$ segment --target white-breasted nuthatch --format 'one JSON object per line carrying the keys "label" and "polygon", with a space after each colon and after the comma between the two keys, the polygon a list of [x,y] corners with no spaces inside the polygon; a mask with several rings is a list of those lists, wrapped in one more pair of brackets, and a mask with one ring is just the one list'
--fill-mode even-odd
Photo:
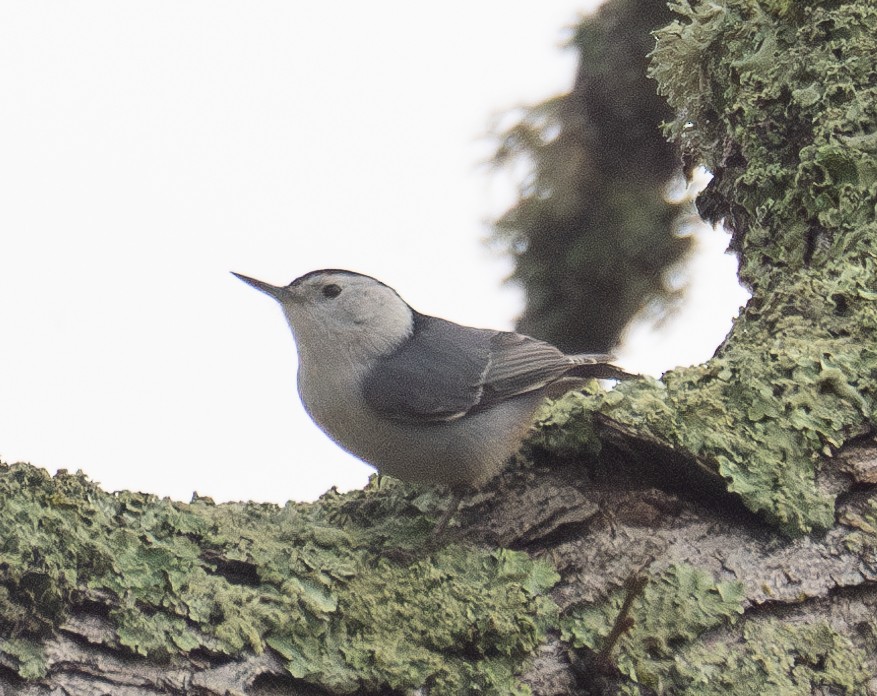
{"label": "white-breasted nuthatch", "polygon": [[303,404],[314,422],[337,444],[385,474],[407,481],[451,485],[455,499],[445,517],[450,517],[463,489],[480,486],[498,473],[520,445],[538,406],[547,397],[558,396],[592,378],[622,378],[631,376],[609,363],[611,354],[566,355],[551,344],[516,333],[467,327],[414,311],[391,287],[371,277],[346,270],[328,269],[309,272],[281,288],[238,274],[233,275],[279,301],[292,331],[299,356],[298,389]]}

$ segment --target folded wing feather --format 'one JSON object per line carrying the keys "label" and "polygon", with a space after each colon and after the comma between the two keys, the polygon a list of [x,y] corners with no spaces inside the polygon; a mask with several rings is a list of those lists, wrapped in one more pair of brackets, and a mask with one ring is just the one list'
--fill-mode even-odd
{"label": "folded wing feather", "polygon": [[416,314],[414,335],[393,353],[380,359],[363,384],[363,396],[370,407],[395,420],[418,423],[454,420],[474,411],[486,409],[506,399],[540,389],[564,377],[615,376],[603,373],[612,366],[602,365],[612,357],[605,354],[566,355],[552,345],[520,334],[464,327],[442,319]]}

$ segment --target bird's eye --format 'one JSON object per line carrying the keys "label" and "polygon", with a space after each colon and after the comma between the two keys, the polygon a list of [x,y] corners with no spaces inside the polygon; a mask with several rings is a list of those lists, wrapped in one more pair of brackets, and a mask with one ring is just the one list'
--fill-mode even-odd
{"label": "bird's eye", "polygon": [[322,287],[322,294],[327,298],[335,298],[342,292],[342,288],[336,284],[329,284]]}

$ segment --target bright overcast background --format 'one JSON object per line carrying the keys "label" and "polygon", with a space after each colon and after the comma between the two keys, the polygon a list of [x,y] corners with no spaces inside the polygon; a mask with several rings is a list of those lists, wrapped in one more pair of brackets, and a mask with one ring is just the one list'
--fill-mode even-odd
{"label": "bright overcast background", "polygon": [[[579,14],[597,3],[556,0],[528,3],[487,0],[431,4],[403,2],[340,3],[84,0],[80,2],[0,2],[0,332],[0,460],[82,471],[109,490],[136,489],[187,500],[194,490],[217,499],[311,500],[333,485],[346,489],[363,485],[371,469],[334,447],[309,421],[296,397],[294,344],[276,305],[228,274],[233,270],[280,285],[313,268],[338,267],[367,272],[392,285],[417,309],[467,323],[509,329],[522,305],[521,293],[503,283],[511,263],[483,245],[489,219],[513,201],[512,179],[479,166],[492,152],[486,134],[497,114],[569,89],[575,73],[576,51],[560,49]],[[653,373],[710,357],[745,296],[734,283],[734,260],[722,254],[727,239],[709,231],[688,273],[690,303],[659,336],[640,329],[622,355],[626,367]]]}

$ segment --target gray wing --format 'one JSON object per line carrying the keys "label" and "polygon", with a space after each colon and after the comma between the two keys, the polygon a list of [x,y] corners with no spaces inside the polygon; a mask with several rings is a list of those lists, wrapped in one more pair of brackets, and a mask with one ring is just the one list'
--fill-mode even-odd
{"label": "gray wing", "polygon": [[518,334],[465,327],[434,317],[415,315],[415,329],[412,337],[395,352],[378,361],[363,385],[364,398],[369,406],[395,420],[414,422],[446,421],[455,420],[470,412],[484,409],[515,396],[541,389],[565,376],[587,377],[612,356],[602,355],[567,356],[550,344]]}
{"label": "gray wing", "polygon": [[414,314],[414,333],[395,352],[377,361],[363,385],[363,394],[367,404],[372,408],[395,420],[418,422],[453,420],[463,415],[480,401],[482,393],[481,382],[490,362],[490,338],[495,332],[464,327],[438,318]]}
{"label": "gray wing", "polygon": [[611,360],[613,356],[606,354],[595,354],[567,355],[551,344],[520,334],[509,332],[496,332],[491,341],[491,361],[483,382],[484,391],[479,407],[486,407],[495,402],[543,388],[565,377],[578,377],[583,378],[607,376],[603,374],[605,363]]}

